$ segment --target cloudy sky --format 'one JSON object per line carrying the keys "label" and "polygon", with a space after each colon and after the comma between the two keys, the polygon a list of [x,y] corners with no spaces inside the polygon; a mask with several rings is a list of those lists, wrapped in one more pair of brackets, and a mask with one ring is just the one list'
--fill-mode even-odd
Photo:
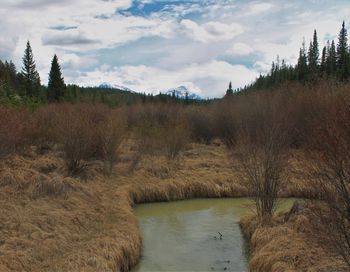
{"label": "cloudy sky", "polygon": [[302,0],[286,1],[282,0],[258,1],[232,0],[63,0],[0,0],[0,22],[2,35],[0,37],[0,60],[13,60],[19,69],[26,41],[30,40],[43,84],[47,84],[50,62],[55,52],[59,57],[66,83],[75,83],[86,86],[92,86],[104,83],[123,85],[140,92],[154,92],[182,85],[186,86],[203,97],[220,97],[225,93],[228,83],[232,80],[233,88],[240,87],[250,82],[261,73],[267,72],[272,62],[278,55],[289,63],[295,63],[303,37],[309,42],[315,27],[318,32],[320,43],[323,45],[327,39],[335,39],[343,20],[349,25],[350,13],[350,0]]}

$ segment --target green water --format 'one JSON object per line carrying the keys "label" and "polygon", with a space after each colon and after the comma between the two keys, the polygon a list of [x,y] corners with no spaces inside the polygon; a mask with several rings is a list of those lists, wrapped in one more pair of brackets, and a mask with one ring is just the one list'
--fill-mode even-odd
{"label": "green water", "polygon": [[[143,237],[143,253],[139,263],[132,272],[152,271],[248,271],[247,249],[238,224],[240,217],[252,211],[252,202],[246,198],[234,199],[201,199],[161,203],[142,204],[136,207],[135,212],[138,218]],[[289,199],[281,201],[281,209],[286,209],[292,206],[293,200]],[[219,231],[222,235],[222,239],[220,239]]]}

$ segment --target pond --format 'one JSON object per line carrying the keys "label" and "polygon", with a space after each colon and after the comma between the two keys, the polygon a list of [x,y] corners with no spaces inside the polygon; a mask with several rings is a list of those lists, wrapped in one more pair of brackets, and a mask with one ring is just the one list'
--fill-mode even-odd
{"label": "pond", "polygon": [[[134,210],[138,218],[143,238],[143,252],[139,263],[132,272],[152,271],[248,271],[248,250],[240,230],[238,222],[241,216],[252,211],[252,202],[246,198],[229,199],[200,199],[161,203],[155,203],[138,205]],[[294,199],[282,200],[280,209],[286,209],[292,206]]]}

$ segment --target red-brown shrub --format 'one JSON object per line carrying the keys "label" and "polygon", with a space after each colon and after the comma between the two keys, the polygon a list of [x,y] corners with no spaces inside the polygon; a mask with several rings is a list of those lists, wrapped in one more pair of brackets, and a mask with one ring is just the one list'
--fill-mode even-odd
{"label": "red-brown shrub", "polygon": [[212,107],[208,106],[206,107],[191,107],[187,109],[185,117],[187,119],[189,127],[191,131],[191,135],[194,140],[198,142],[203,142],[208,145],[217,135],[216,134],[213,115]]}
{"label": "red-brown shrub", "polygon": [[313,178],[317,181],[313,185],[318,188],[322,199],[326,205],[319,209],[315,206],[315,216],[321,224],[318,228],[317,237],[319,241],[327,245],[343,257],[344,261],[350,266],[350,166],[350,97],[348,93],[338,94],[333,97],[328,97],[327,104],[327,114],[320,114],[319,122],[314,124],[313,131],[309,141],[309,154],[315,170]]}
{"label": "red-brown shrub", "polygon": [[174,160],[175,159],[180,155],[180,153],[186,149],[190,139],[190,132],[189,127],[185,119],[183,119],[179,118],[178,120],[174,121],[173,121],[171,126],[165,128],[165,133],[164,138],[160,139],[164,146],[166,156],[170,159]]}
{"label": "red-brown shrub", "polygon": [[79,104],[75,105],[63,104],[58,107],[57,138],[63,149],[68,170],[71,174],[75,174],[81,171],[86,165],[87,161],[95,157],[100,150],[97,132],[98,130],[98,126],[105,120],[108,115],[108,108],[101,106],[94,106],[86,104]]}
{"label": "red-brown shrub", "polygon": [[[173,159],[177,158],[181,151],[185,149],[189,141],[190,131],[186,120],[183,113],[183,107],[178,105],[149,104],[142,107],[138,107],[137,110],[133,112],[133,117],[132,117],[134,129],[134,133],[136,137],[138,154],[135,158],[140,160],[140,156],[146,154],[151,155],[162,154],[166,155],[169,159]],[[137,163],[136,160],[134,166]]]}
{"label": "red-brown shrub", "polygon": [[113,167],[118,158],[118,149],[120,145],[126,134],[126,123],[125,112],[121,110],[112,110],[109,114],[98,126],[97,131],[97,140],[98,146],[97,146],[99,153],[101,159],[107,163],[105,169],[107,174],[112,174]]}
{"label": "red-brown shrub", "polygon": [[25,127],[30,123],[30,116],[28,111],[23,109],[15,109],[4,107],[0,107],[0,157],[3,157],[13,152],[17,152],[24,147],[26,140],[26,131]]}
{"label": "red-brown shrub", "polygon": [[39,108],[33,115],[33,125],[34,127],[30,133],[31,142],[37,146],[38,146],[40,150],[50,149],[54,145],[59,141],[58,129],[59,123],[59,118],[61,110],[59,105],[52,104]]}
{"label": "red-brown shrub", "polygon": [[245,107],[240,103],[246,101],[242,99],[243,98],[238,96],[233,99],[228,100],[228,99],[217,102],[213,107],[213,118],[215,134],[230,148],[235,145],[237,140],[238,122],[240,118],[241,113]]}
{"label": "red-brown shrub", "polygon": [[256,207],[258,216],[264,220],[271,217],[276,207],[277,198],[280,187],[285,178],[284,173],[284,168],[286,165],[290,141],[290,125],[287,118],[289,112],[282,112],[285,107],[284,97],[277,94],[273,97],[256,95],[253,97],[249,97],[249,111],[240,117],[237,138],[237,144],[232,148],[233,158],[239,163],[236,169],[240,174],[252,196]]}

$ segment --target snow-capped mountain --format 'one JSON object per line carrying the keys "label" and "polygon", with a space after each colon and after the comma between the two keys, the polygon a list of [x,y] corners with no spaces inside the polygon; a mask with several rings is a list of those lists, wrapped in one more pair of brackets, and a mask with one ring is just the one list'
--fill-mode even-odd
{"label": "snow-capped mountain", "polygon": [[110,89],[114,89],[118,90],[127,91],[134,93],[134,91],[127,87],[115,84],[112,84],[114,85],[104,82],[106,83],[103,83],[98,86],[99,88]]}
{"label": "snow-capped mountain", "polygon": [[[195,100],[201,100],[202,98],[198,95],[196,94],[196,90],[198,93],[198,89],[195,87],[190,87],[193,85],[189,84],[185,84],[178,87],[162,90],[160,92],[167,95],[172,96],[175,94],[176,97],[180,99],[186,99],[186,96],[188,99]],[[136,93],[136,92],[127,87],[115,84],[112,84],[105,82],[97,86],[100,88],[115,90],[119,90],[126,91],[134,93]],[[153,89],[152,93],[156,93],[155,89],[154,91]]]}
{"label": "snow-capped mountain", "polygon": [[195,100],[201,100],[202,98],[194,92],[185,86],[184,87],[183,85],[176,88],[172,88],[164,91],[164,93],[171,96],[175,94],[176,97],[182,99],[186,99],[186,96],[188,99]]}

